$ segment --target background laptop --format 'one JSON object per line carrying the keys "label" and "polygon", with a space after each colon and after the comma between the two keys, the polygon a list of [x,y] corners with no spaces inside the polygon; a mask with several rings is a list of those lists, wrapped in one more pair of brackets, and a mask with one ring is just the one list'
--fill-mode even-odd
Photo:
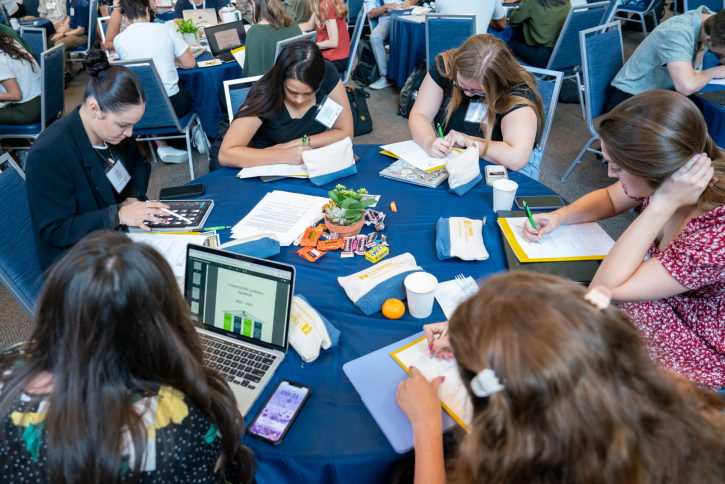
{"label": "background laptop", "polygon": [[205,365],[220,371],[227,380],[236,398],[238,407],[243,416],[247,413],[284,358],[288,349],[289,321],[294,290],[295,270],[293,266],[236,254],[189,243],[186,258],[185,297],[191,308],[192,318],[196,322],[205,350]]}
{"label": "background laptop", "polygon": [[213,26],[218,24],[218,20],[217,13],[213,8],[209,8],[205,9],[189,9],[183,11],[183,18],[186,20],[192,19],[195,23],[202,23],[202,27]]}
{"label": "background laptop", "polygon": [[236,22],[226,23],[211,27],[205,28],[205,33],[212,55],[217,59],[227,62],[236,61],[230,51],[245,45],[246,39],[246,31],[243,20]]}

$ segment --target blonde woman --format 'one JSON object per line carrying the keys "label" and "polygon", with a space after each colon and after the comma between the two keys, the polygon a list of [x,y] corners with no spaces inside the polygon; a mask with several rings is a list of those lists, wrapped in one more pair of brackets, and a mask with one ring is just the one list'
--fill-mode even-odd
{"label": "blonde woman", "polygon": [[344,0],[309,0],[311,15],[309,21],[300,25],[301,29],[306,32],[317,30],[317,45],[322,51],[323,57],[334,65],[340,74],[346,71],[350,48],[350,41],[347,26],[346,18],[348,11]]}

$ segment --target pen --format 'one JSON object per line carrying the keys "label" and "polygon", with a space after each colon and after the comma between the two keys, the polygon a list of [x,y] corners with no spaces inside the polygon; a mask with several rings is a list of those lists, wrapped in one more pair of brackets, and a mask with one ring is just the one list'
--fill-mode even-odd
{"label": "pen", "polygon": [[227,230],[231,229],[231,226],[219,226],[215,227],[208,227],[201,229],[202,231],[207,232],[205,231],[223,230]]}
{"label": "pen", "polygon": [[524,207],[530,222],[533,228],[536,229],[535,223],[530,210],[526,201],[523,201],[523,205]]}
{"label": "pen", "polygon": [[307,135],[304,135],[303,138],[303,147],[306,147],[307,137]]}
{"label": "pen", "polygon": [[172,211],[167,209],[162,208],[159,210],[161,210],[167,213],[188,223],[192,223],[193,225],[193,222],[187,218],[184,217]]}
{"label": "pen", "polygon": [[438,122],[437,127],[440,138],[444,138],[444,137],[441,126]]}
{"label": "pen", "polygon": [[[446,336],[448,331],[448,325],[447,323],[444,329],[438,339],[442,338]],[[436,356],[436,352],[431,355],[431,359]]]}

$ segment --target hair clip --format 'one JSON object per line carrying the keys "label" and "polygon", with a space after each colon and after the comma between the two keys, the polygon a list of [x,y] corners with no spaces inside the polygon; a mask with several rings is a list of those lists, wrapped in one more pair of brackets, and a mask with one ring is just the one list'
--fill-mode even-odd
{"label": "hair clip", "polygon": [[478,397],[487,397],[494,393],[501,391],[505,388],[500,382],[495,373],[492,369],[487,368],[478,373],[471,381],[471,388],[474,394]]}
{"label": "hair clip", "polygon": [[603,286],[597,286],[590,289],[583,298],[589,302],[598,309],[603,310],[609,307],[611,300],[611,291],[607,288]]}

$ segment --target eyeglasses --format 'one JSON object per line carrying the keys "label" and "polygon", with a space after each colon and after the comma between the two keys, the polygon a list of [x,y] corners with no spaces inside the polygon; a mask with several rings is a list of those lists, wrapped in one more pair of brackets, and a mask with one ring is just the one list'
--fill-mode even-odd
{"label": "eyeglasses", "polygon": [[453,86],[457,89],[461,91],[465,94],[469,93],[475,96],[481,97],[485,97],[485,93],[482,93],[472,90],[461,87],[454,79],[453,84]]}

